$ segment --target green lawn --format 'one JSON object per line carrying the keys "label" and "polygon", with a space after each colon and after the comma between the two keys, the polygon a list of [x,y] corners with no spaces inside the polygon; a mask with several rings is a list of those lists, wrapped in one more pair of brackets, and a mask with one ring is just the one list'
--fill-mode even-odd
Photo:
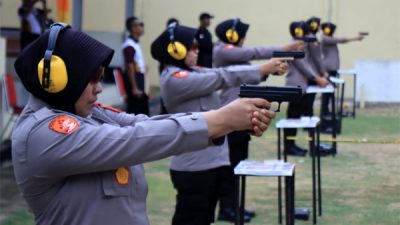
{"label": "green lawn", "polygon": [[[399,173],[400,151],[400,145],[388,144],[364,144],[338,143],[338,154],[335,158],[329,157],[322,158],[323,216],[318,218],[318,224],[331,225],[345,224],[360,225],[370,224],[395,225],[400,224],[400,177]],[[363,138],[385,140],[400,140],[400,114],[399,109],[370,109],[358,110],[357,119],[347,118],[343,119],[343,133],[338,137],[347,138]],[[175,202],[175,193],[170,180],[168,170],[168,159],[150,163],[145,165],[149,185],[148,210],[151,224],[156,225],[170,224]],[[257,216],[250,224],[277,224],[277,183],[275,178],[249,178],[247,184],[247,207],[256,210]],[[311,207],[311,166],[310,157],[301,158],[290,157],[289,161],[296,163],[296,207]],[[253,138],[250,149],[250,159],[256,160],[271,159],[276,158],[276,130],[272,127],[262,138]],[[3,224],[11,225],[20,224],[32,224],[31,217],[23,207],[15,210]],[[312,224],[311,220],[295,222],[297,224]],[[299,140],[298,145],[306,147],[308,143]],[[301,131],[298,136],[306,136],[305,132]],[[218,225],[223,225],[228,223],[217,222]],[[277,118],[284,116],[284,111]]]}

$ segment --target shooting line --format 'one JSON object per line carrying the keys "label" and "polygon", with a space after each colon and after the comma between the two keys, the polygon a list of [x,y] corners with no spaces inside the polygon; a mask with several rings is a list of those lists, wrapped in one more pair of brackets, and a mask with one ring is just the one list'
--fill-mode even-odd
{"label": "shooting line", "polygon": [[[321,143],[322,142],[330,142],[345,143],[349,143],[368,144],[400,144],[400,140],[384,140],[372,139],[362,138],[358,139],[354,138],[320,138]],[[287,140],[295,140],[308,141],[312,141],[313,139],[314,138],[306,137],[301,137],[289,136],[288,135]],[[268,136],[264,139],[271,140],[276,140],[278,136]]]}

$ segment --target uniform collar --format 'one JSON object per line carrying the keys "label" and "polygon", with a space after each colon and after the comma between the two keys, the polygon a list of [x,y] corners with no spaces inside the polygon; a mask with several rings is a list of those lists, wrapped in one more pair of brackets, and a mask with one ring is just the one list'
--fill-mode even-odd
{"label": "uniform collar", "polygon": [[134,38],[131,34],[130,36],[128,37],[134,41],[134,42],[139,43],[139,40]]}
{"label": "uniform collar", "polygon": [[42,109],[43,108],[47,108],[47,109],[52,111],[65,113],[75,117],[76,118],[86,119],[91,120],[92,114],[93,116],[93,110],[92,113],[90,115],[84,118],[72,113],[63,111],[61,110],[53,109],[50,105],[38,98],[30,94],[30,95],[27,106],[28,107],[35,112],[36,112]]}
{"label": "uniform collar", "polygon": [[36,111],[40,110],[40,109],[45,107],[47,108],[51,108],[50,105],[40,99],[36,97],[31,94],[30,94],[27,106],[33,110]]}

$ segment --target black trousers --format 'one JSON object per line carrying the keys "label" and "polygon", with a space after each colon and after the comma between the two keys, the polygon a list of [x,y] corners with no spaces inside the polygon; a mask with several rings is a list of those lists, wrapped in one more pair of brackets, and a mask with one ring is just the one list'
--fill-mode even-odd
{"label": "black trousers", "polygon": [[[333,93],[325,93],[323,94],[322,94],[321,111],[321,116],[325,115],[329,113],[329,110],[330,100],[331,102],[334,95]],[[329,76],[332,77],[337,77],[337,71],[328,71]]]}
{"label": "black trousers", "polygon": [[228,134],[229,154],[230,158],[231,166],[227,167],[221,180],[220,192],[218,194],[220,210],[223,209],[229,209],[227,208],[234,209],[235,207],[235,180],[234,169],[240,161],[248,158],[248,150],[249,146],[250,136],[247,132],[240,131],[238,132],[233,132]]}
{"label": "black trousers", "polygon": [[132,87],[128,77],[125,73],[124,79],[124,82],[126,89],[127,94],[126,111],[128,113],[149,115],[149,107],[148,98],[147,94],[145,94],[144,74],[138,73],[135,76],[138,87],[142,92],[143,94],[139,97],[134,96],[132,93]]}
{"label": "black trousers", "polygon": [[171,179],[173,183],[174,187],[177,191],[175,212],[172,221],[172,225],[208,225],[214,222],[214,215],[217,202],[217,197],[220,190],[221,183],[220,181],[228,167],[220,167],[218,168],[202,171],[186,172],[170,170]]}
{"label": "black trousers", "polygon": [[[287,112],[287,118],[291,118],[296,119],[300,118],[302,116],[312,116],[313,114],[313,103],[315,98],[315,94],[306,94],[297,102],[293,102],[289,103],[288,109]],[[296,136],[297,132],[297,129],[284,129],[284,133],[286,136]],[[285,140],[285,148],[287,149],[293,147],[295,142],[294,140]]]}

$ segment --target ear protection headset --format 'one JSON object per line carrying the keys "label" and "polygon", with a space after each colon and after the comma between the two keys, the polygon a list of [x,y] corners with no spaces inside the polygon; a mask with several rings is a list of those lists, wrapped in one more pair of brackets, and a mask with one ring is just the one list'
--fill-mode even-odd
{"label": "ear protection headset", "polygon": [[323,29],[323,33],[326,35],[330,36],[332,31],[330,27],[329,26],[325,26]]}
{"label": "ear protection headset", "polygon": [[187,50],[185,46],[180,42],[179,41],[175,41],[174,32],[177,25],[177,23],[175,22],[169,25],[167,29],[168,29],[169,39],[170,42],[167,47],[167,51],[169,55],[173,58],[177,60],[181,60],[185,58],[187,54]]}
{"label": "ear protection headset", "polygon": [[317,31],[318,30],[318,26],[319,26],[318,22],[314,21],[313,20],[310,24],[310,26],[313,31]]}
{"label": "ear protection headset", "polygon": [[237,23],[239,22],[239,18],[235,18],[233,21],[232,28],[228,29],[226,32],[226,37],[229,42],[234,44],[235,42],[236,44],[239,39],[239,36],[237,31],[236,30]]}
{"label": "ear protection headset", "polygon": [[304,35],[304,30],[300,27],[296,27],[294,30],[295,37],[303,37]]}
{"label": "ear protection headset", "polygon": [[41,59],[38,65],[38,77],[41,85],[44,90],[50,93],[57,93],[65,89],[68,82],[68,76],[65,64],[62,58],[56,55],[53,55],[53,53],[59,33],[63,30],[71,27],[67,24],[63,23],[55,23],[50,26],[50,32],[48,42],[48,46],[45,52],[44,58]]}

